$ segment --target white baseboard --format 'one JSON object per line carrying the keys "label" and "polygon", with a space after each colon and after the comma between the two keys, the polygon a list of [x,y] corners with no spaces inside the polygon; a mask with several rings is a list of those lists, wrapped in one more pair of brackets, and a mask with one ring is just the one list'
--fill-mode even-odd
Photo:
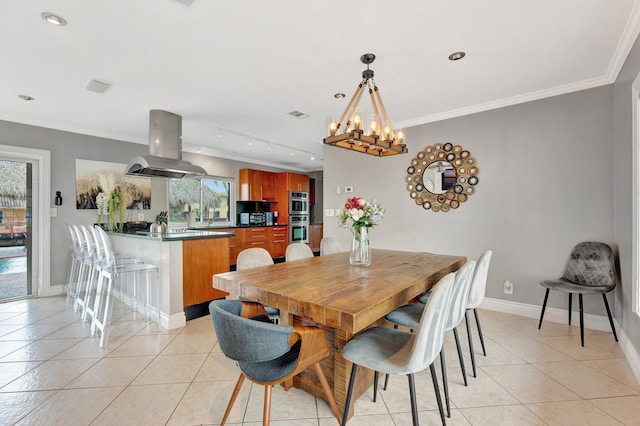
{"label": "white baseboard", "polygon": [[[485,298],[479,308],[523,316],[531,318],[539,319],[541,310],[541,306],[503,300],[499,299]],[[640,355],[637,351],[624,331],[614,317],[614,323],[620,346],[638,382],[640,382]],[[608,317],[604,316],[589,314],[584,314],[584,326],[594,330],[607,331],[611,330]],[[556,322],[566,324],[568,323],[568,314],[566,309],[551,308],[546,307],[543,322],[544,328],[544,321]],[[572,320],[573,325],[579,326],[579,312],[574,312]]]}
{"label": "white baseboard", "polygon": [[179,312],[168,316],[164,313],[161,313],[161,325],[162,327],[170,330],[186,326],[186,316],[184,312]]}
{"label": "white baseboard", "polygon": [[[498,299],[485,298],[480,307],[484,309],[524,316],[526,317],[539,319],[541,310],[541,306],[509,301]],[[608,320],[608,317],[604,316],[589,314],[584,314],[584,324],[585,328],[602,331],[610,331],[611,327]],[[545,310],[544,321],[548,321],[566,324],[568,324],[568,314],[566,309],[553,308],[547,307]],[[574,311],[572,315],[572,324],[579,327],[579,311]],[[619,326],[614,318],[614,322],[617,333]]]}

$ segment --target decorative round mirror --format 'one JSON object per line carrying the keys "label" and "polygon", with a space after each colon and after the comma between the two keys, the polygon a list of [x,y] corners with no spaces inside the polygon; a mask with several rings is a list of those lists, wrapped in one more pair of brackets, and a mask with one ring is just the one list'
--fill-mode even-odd
{"label": "decorative round mirror", "polygon": [[468,150],[464,150],[460,145],[453,145],[449,142],[426,147],[416,155],[407,169],[407,175],[405,179],[406,187],[415,203],[427,210],[446,212],[457,208],[469,198],[475,191],[475,187],[479,181],[477,175],[479,171],[475,159]]}

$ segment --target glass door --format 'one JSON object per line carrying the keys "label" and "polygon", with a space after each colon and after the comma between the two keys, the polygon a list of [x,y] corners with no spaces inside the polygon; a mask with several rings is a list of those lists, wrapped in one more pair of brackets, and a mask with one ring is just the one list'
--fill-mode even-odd
{"label": "glass door", "polygon": [[33,168],[31,162],[0,160],[0,300],[20,298],[29,296],[33,293],[31,268],[32,254],[33,183]]}

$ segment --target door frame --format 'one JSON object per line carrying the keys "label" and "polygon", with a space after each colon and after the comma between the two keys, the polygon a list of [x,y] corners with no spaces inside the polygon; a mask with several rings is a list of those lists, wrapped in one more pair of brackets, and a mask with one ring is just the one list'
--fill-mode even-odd
{"label": "door frame", "polygon": [[32,234],[33,248],[37,258],[32,264],[32,289],[37,287],[37,296],[41,297],[62,294],[62,288],[51,289],[51,260],[50,251],[51,225],[49,203],[51,192],[51,152],[46,150],[5,145],[0,145],[0,156],[10,161],[34,161],[33,170],[38,170],[34,185],[37,189],[37,196],[33,197],[33,212]]}

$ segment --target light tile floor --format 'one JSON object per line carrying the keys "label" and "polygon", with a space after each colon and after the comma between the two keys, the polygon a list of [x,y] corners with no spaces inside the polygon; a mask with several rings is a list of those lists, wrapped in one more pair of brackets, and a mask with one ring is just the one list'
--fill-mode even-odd
{"label": "light tile floor", "polygon": [[[142,321],[126,310],[116,311],[108,349],[99,349],[97,338],[89,336],[89,324],[81,322],[62,297],[18,301],[0,304],[0,425],[186,425],[219,424],[238,374],[238,368],[220,352],[210,318],[204,317],[191,321],[182,329],[167,331]],[[480,311],[488,357],[482,356],[476,333],[477,378],[469,377],[469,387],[464,387],[452,335],[448,335],[445,344],[452,409],[448,425],[640,425],[640,386],[610,333],[587,330],[586,347],[580,348],[578,328],[546,321],[538,332],[536,320],[492,311]],[[348,425],[411,425],[411,416],[406,377],[390,377],[388,391],[381,391],[379,401],[373,404],[371,390],[356,401],[355,414]],[[324,401],[296,389],[286,392],[280,387],[274,387],[271,419],[274,425],[317,426],[337,424]],[[261,425],[263,388],[245,383],[230,417],[230,424]],[[440,424],[430,377],[426,371],[415,376],[421,425]],[[468,346],[464,346],[467,370],[471,371]],[[460,329],[461,340],[467,344],[463,325]]]}

